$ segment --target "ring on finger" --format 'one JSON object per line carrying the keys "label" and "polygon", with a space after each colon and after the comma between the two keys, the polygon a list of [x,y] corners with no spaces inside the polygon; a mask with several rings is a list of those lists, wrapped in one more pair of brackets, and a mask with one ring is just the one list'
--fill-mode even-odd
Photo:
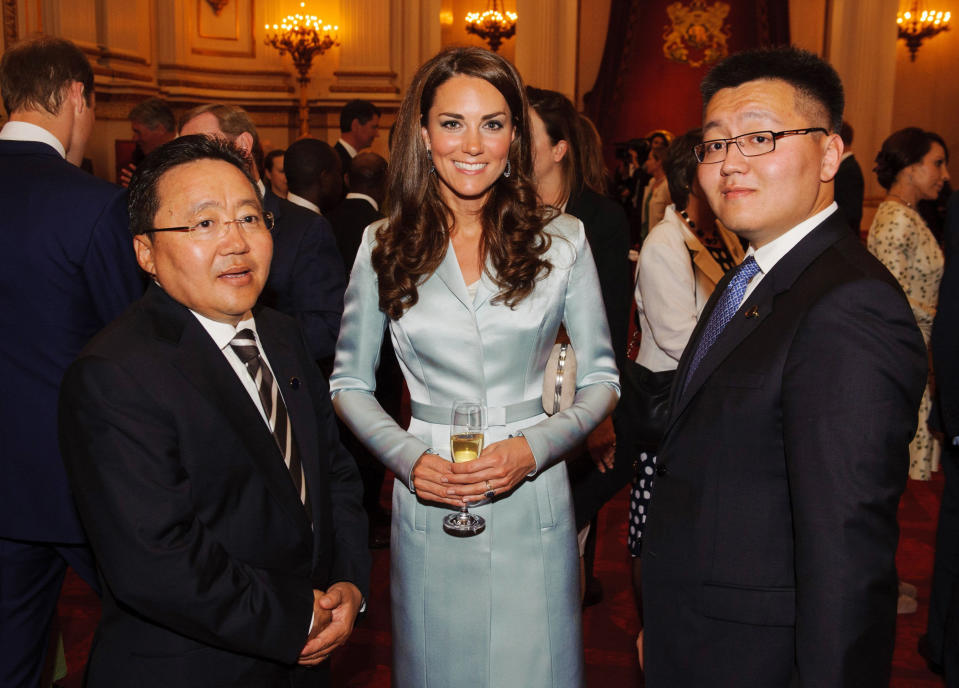
{"label": "ring on finger", "polygon": [[495,494],[495,492],[492,488],[490,484],[489,480],[485,480],[486,484],[487,490],[485,493],[485,497],[489,499],[493,498]]}

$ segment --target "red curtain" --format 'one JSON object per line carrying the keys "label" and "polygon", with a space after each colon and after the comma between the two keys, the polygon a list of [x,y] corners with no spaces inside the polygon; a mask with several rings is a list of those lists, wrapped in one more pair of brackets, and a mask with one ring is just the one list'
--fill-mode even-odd
{"label": "red curtain", "polygon": [[[613,152],[614,143],[641,137],[653,129],[668,129],[676,135],[701,125],[701,98],[697,87],[711,65],[692,66],[706,57],[702,46],[713,44],[717,33],[708,23],[714,16],[714,6],[725,4],[729,10],[721,25],[728,54],[753,47],[788,43],[788,0],[727,0],[723,4],[710,0],[612,0],[608,32],[603,58],[595,86],[585,97],[586,113],[594,121],[604,141],[608,165],[614,167]],[[677,24],[682,45],[688,50],[687,62],[678,62],[668,58],[663,51],[674,25],[667,10],[670,5],[688,20]],[[706,21],[688,21],[690,11],[698,7],[708,14]]]}

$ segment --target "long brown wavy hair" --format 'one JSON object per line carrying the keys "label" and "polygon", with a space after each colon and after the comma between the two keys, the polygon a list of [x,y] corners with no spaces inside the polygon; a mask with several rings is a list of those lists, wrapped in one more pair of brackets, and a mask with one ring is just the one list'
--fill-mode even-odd
{"label": "long brown wavy hair", "polygon": [[433,171],[421,133],[438,88],[453,76],[462,75],[483,79],[496,88],[507,102],[516,135],[507,154],[512,173],[508,178],[500,176],[491,189],[481,214],[483,257],[491,262],[493,273],[487,273],[499,289],[492,302],[513,307],[532,292],[536,281],[547,274],[552,266],[543,257],[551,242],[543,228],[556,212],[538,205],[532,178],[531,138],[527,103],[521,77],[509,62],[489,50],[468,47],[443,50],[418,70],[401,105],[393,133],[385,210],[388,221],[377,232],[371,262],[378,276],[379,307],[389,318],[398,319],[418,300],[417,287],[437,269],[445,256],[453,223],[452,213],[441,198],[439,177]]}

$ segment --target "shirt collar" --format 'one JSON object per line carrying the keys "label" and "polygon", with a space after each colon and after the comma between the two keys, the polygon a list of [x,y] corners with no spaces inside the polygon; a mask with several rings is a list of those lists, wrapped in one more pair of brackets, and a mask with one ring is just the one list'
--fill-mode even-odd
{"label": "shirt collar", "polygon": [[339,138],[338,143],[347,151],[351,158],[355,157],[357,155],[357,151],[354,147],[344,140],[345,139]]}
{"label": "shirt collar", "polygon": [[318,214],[322,215],[320,209],[317,205],[306,199],[291,192],[288,192],[287,199],[290,202],[310,210]]}
{"label": "shirt collar", "polygon": [[257,343],[259,340],[255,320],[252,316],[239,322],[235,327],[231,324],[213,320],[202,315],[191,309],[190,311],[197,319],[214,341],[217,346],[221,351],[225,350],[238,332],[244,329],[251,329],[257,336]]}
{"label": "shirt collar", "polygon": [[31,123],[20,121],[8,121],[0,131],[0,140],[22,141],[43,143],[52,147],[61,157],[65,159],[65,149],[61,141],[47,129]]}
{"label": "shirt collar", "polygon": [[267,192],[265,184],[262,179],[256,179],[256,185],[260,193],[261,197],[265,197]]}
{"label": "shirt collar", "polygon": [[750,246],[746,252],[746,256],[753,255],[760,269],[765,276],[776,264],[781,259],[815,228],[839,208],[834,201],[827,208],[803,221],[777,238],[757,249]]}
{"label": "shirt collar", "polygon": [[379,209],[378,202],[370,196],[362,193],[356,192],[348,192],[345,198],[348,199],[361,199],[365,200],[372,205],[373,208],[378,211]]}

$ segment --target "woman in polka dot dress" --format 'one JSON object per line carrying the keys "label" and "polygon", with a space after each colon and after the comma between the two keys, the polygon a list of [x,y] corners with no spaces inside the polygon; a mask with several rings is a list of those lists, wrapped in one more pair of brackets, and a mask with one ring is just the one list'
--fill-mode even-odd
{"label": "woman in polka dot dress", "polygon": [[[652,372],[675,370],[700,313],[713,290],[726,272],[736,266],[743,258],[742,245],[734,235],[718,226],[696,178],[698,164],[692,148],[701,141],[701,131],[697,129],[676,138],[668,149],[664,166],[673,204],[667,207],[664,219],[651,230],[640,252],[635,293],[636,307],[642,335],[636,362]],[[636,469],[631,495],[627,543],[633,558],[633,583],[642,622],[642,611],[640,592],[642,534],[655,475],[655,447],[638,448],[635,459]]]}
{"label": "woman in polka dot dress", "polygon": [[[934,236],[915,208],[919,200],[936,198],[948,178],[948,152],[942,138],[934,133],[911,127],[895,132],[885,140],[877,157],[875,170],[879,182],[888,192],[884,201],[879,205],[868,235],[867,247],[894,275],[906,294],[927,345],[930,337],[944,264],[943,254]],[[920,406],[916,434],[910,445],[910,478],[929,481],[932,471],[937,470],[941,448],[927,426],[931,405],[930,391],[928,384]]]}

